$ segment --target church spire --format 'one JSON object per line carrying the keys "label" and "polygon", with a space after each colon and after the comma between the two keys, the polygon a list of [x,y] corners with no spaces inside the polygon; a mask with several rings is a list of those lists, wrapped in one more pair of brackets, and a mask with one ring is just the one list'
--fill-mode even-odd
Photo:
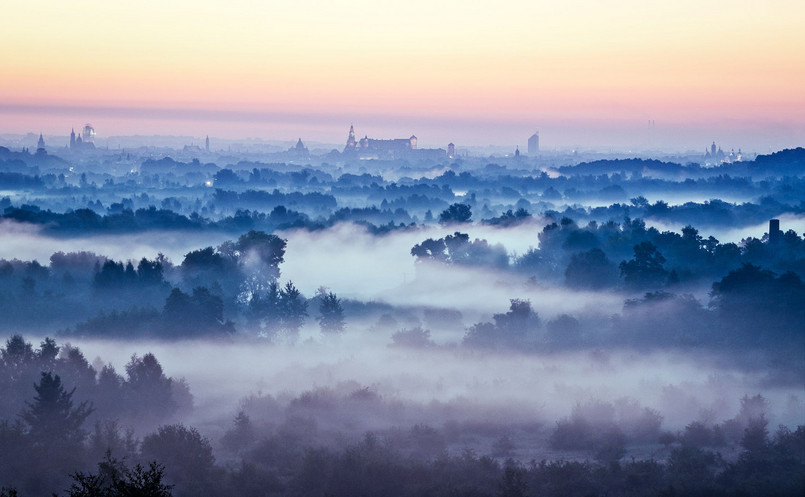
{"label": "church spire", "polygon": [[345,153],[346,151],[355,149],[357,144],[353,125],[351,123],[349,131],[348,138],[345,149],[344,148]]}
{"label": "church spire", "polygon": [[42,133],[40,131],[40,135],[38,140],[36,153],[39,154],[45,154],[46,152],[45,148],[45,144]]}

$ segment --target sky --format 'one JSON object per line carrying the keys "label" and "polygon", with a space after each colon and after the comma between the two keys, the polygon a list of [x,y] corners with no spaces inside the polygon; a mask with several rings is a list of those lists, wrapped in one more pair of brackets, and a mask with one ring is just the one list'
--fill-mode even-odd
{"label": "sky", "polygon": [[472,2],[410,0],[404,3],[355,0],[336,2],[167,1],[103,2],[41,0],[6,4],[0,39],[0,132],[66,133],[91,121],[100,135],[157,134],[292,139],[298,136],[325,142],[343,142],[350,122],[359,133],[379,138],[417,135],[423,145],[524,144],[528,136],[539,129],[542,146],[691,147],[702,150],[713,140],[760,150],[805,144],[805,2],[780,0],[754,1],[679,0],[672,2],[566,0],[561,2],[480,0]]}

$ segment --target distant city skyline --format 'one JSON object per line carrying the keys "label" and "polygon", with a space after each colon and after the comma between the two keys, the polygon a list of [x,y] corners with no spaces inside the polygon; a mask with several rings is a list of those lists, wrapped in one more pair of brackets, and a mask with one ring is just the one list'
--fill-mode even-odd
{"label": "distant city skyline", "polygon": [[[528,140],[535,128],[539,128],[539,150],[545,152],[574,149],[632,151],[701,151],[714,140],[729,148],[742,148],[748,152],[763,153],[805,145],[805,132],[781,126],[746,123],[744,127],[725,129],[715,124],[698,126],[665,124],[648,127],[646,123],[618,122],[596,123],[552,122],[543,121],[530,126],[524,123],[464,122],[452,125],[447,121],[433,123],[414,120],[408,122],[398,119],[391,122],[371,117],[357,122],[362,130],[374,137],[386,139],[410,133],[416,134],[422,146],[446,148],[450,142],[457,147],[499,148],[520,146],[522,153],[528,153]],[[246,141],[254,139],[269,142],[295,142],[299,137],[305,141],[331,145],[341,151],[349,120],[328,116],[283,116],[282,122],[255,115],[239,120],[231,116],[226,119],[164,119],[157,121],[129,115],[125,110],[122,117],[109,116],[107,112],[77,112],[75,118],[58,113],[7,114],[12,120],[0,122],[0,134],[22,135],[43,133],[47,136],[65,136],[65,143],[58,146],[69,146],[67,139],[73,122],[91,121],[98,131],[97,139],[104,145],[112,137],[141,136],[191,137],[202,144],[208,135],[211,140]]]}
{"label": "distant city skyline", "polygon": [[605,3],[583,0],[556,3],[479,1],[469,7],[458,1],[429,2],[410,0],[402,10],[363,0],[346,0],[333,6],[307,1],[279,4],[256,4],[239,0],[223,3],[204,0],[128,4],[42,1],[16,2],[3,8],[9,22],[0,33],[2,78],[0,82],[0,132],[53,132],[89,120],[104,134],[184,134],[275,139],[302,137],[335,143],[344,125],[354,122],[382,137],[413,131],[428,145],[463,144],[525,144],[534,129],[540,129],[541,148],[584,146],[625,148],[652,147],[696,148],[712,139],[762,151],[805,143],[805,33],[805,3],[792,1],[729,2],[683,0],[659,4],[628,0]]}

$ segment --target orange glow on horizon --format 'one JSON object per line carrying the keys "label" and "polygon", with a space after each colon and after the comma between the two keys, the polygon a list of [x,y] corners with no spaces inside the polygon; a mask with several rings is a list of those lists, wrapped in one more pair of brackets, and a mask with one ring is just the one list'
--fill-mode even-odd
{"label": "orange glow on horizon", "polygon": [[7,8],[11,23],[0,34],[4,74],[0,81],[0,104],[23,106],[69,106],[184,109],[340,115],[363,114],[487,119],[491,121],[557,119],[659,119],[676,122],[733,119],[805,125],[805,33],[802,29],[805,7],[801,3],[776,0],[760,4],[739,0],[724,8],[721,3],[684,0],[657,7],[633,0],[606,3],[578,0],[547,6],[524,2],[502,5],[484,0],[471,8],[452,0],[436,6],[422,0],[411,1],[409,12],[387,10],[367,0],[350,0],[337,6],[318,6],[314,1],[273,7],[234,0],[225,5],[210,1],[159,3],[151,0],[128,5],[44,1],[32,5],[14,4]]}

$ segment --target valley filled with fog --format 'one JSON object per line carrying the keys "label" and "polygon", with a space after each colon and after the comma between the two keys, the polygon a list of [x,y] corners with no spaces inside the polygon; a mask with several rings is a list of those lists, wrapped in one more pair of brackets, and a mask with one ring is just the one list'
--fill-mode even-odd
{"label": "valley filled with fog", "polygon": [[318,156],[296,147],[285,152],[138,149],[36,152],[0,147],[0,332],[0,443],[0,485],[34,496],[65,491],[82,474],[115,470],[135,478],[156,462],[176,495],[350,495],[358,491],[396,495],[519,495],[501,490],[527,488],[544,495],[657,495],[660,490],[688,495],[757,495],[762,484],[785,496],[805,489],[805,149],[698,164],[694,155],[645,158],[551,154],[457,158],[435,153],[392,158],[360,157],[334,151]]}

